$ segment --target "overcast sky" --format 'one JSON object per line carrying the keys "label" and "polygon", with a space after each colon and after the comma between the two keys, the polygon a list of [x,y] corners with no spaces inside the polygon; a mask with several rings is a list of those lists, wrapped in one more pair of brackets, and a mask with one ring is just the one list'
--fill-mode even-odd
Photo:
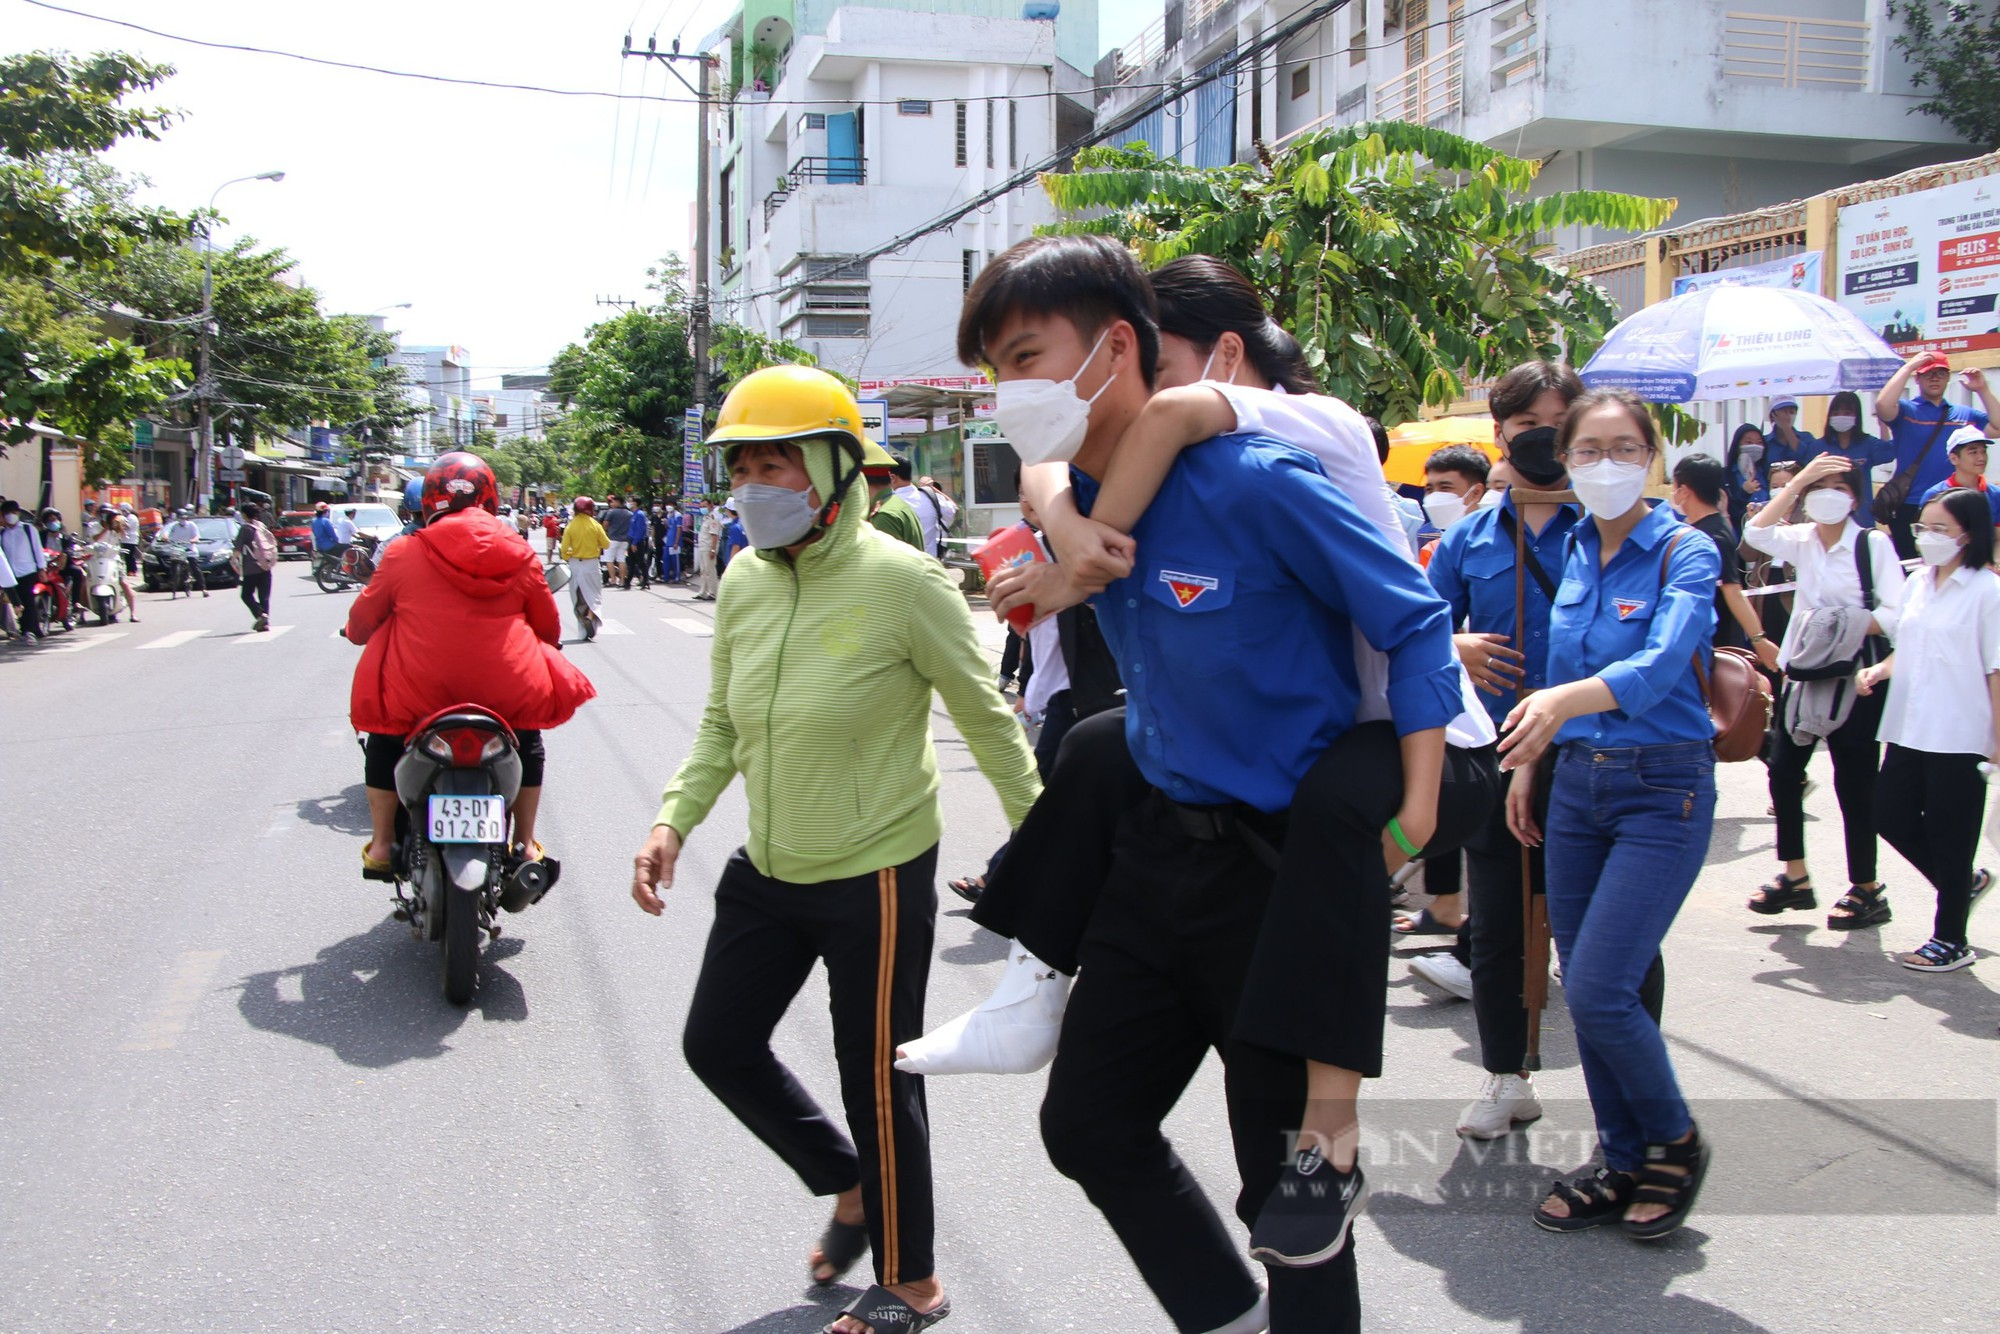
{"label": "overcast sky", "polygon": [[[0,0],[0,45],[7,49],[125,50],[178,68],[154,99],[186,113],[160,143],[129,143],[111,156],[119,168],[151,178],[153,201],[182,210],[202,206],[222,181],[278,168],[285,181],[233,184],[216,202],[228,221],[216,234],[222,242],[244,233],[288,250],[331,310],[366,313],[407,301],[412,308],[385,312],[409,343],[459,344],[472,353],[476,388],[497,387],[502,372],[535,368],[611,311],[596,299],[642,297],[647,265],[669,250],[686,250],[693,190],[694,118],[692,107],[454,86],[195,46],[9,0]],[[59,0],[65,7],[207,41],[266,47],[393,69],[558,88],[687,96],[657,64],[619,58],[622,35],[699,38],[733,10],[733,0],[351,0],[335,5],[250,3],[246,0]],[[1100,47],[1133,37],[1160,10],[1160,0],[1100,0]]]}

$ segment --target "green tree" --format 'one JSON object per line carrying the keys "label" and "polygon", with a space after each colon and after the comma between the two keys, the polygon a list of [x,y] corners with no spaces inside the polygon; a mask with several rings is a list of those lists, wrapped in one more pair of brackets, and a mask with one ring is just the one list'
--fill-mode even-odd
{"label": "green tree", "polygon": [[1932,95],[1907,109],[1910,114],[1923,113],[1938,118],[1966,140],[1985,149],[2000,147],[2000,5],[1952,0],[1888,0],[1887,13],[1892,20],[1901,17],[1904,29],[1893,38],[1893,46],[1905,54],[1913,66],[1912,83]]}
{"label": "green tree", "polygon": [[[807,349],[790,341],[771,337],[737,324],[727,323],[714,327],[711,344],[714,362],[712,398],[717,405],[736,382],[757,369],[773,365],[820,366],[817,357]],[[837,371],[829,371],[853,388],[853,380]]]}
{"label": "green tree", "polygon": [[576,480],[593,488],[654,494],[677,483],[681,466],[680,425],[693,396],[693,368],[684,264],[675,255],[647,271],[659,300],[590,327],[584,342],[567,346],[551,363],[551,388],[568,410],[549,436],[559,439],[573,460]]}
{"label": "green tree", "polygon": [[112,436],[132,419],[160,405],[178,386],[186,367],[170,359],[149,361],[132,341],[108,333],[101,318],[64,285],[79,272],[100,271],[127,256],[136,245],[186,235],[186,219],[133,204],[130,189],[94,157],[130,136],[156,140],[174,113],[123,106],[126,96],[151,89],[173,73],[171,68],[112,53],[82,58],[43,52],[0,57],[0,419],[5,419],[4,442],[18,444],[30,436],[28,422],[40,422],[91,441],[86,480],[98,481],[126,470]]}
{"label": "green tree", "polygon": [[1303,135],[1261,162],[1201,170],[1157,158],[1141,144],[1080,152],[1074,174],[1044,174],[1042,186],[1068,218],[1049,230],[1108,234],[1128,242],[1149,268],[1187,254],[1215,254],[1247,274],[1294,337],[1327,390],[1393,425],[1460,397],[1466,379],[1488,379],[1527,359],[1567,356],[1580,365],[1616,320],[1615,308],[1600,287],[1555,263],[1548,238],[1556,228],[1579,225],[1638,232],[1664,223],[1676,202],[1594,191],[1560,192],[1528,199],[1539,166],[1454,135],[1405,122],[1377,122]]}

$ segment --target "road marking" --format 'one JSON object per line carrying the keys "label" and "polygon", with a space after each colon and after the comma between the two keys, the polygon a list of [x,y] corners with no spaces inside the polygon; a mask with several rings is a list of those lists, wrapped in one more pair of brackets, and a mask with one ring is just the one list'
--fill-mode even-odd
{"label": "road marking", "polygon": [[290,625],[272,626],[268,631],[259,633],[255,631],[238,639],[237,644],[245,643],[268,642],[281,636],[295,627]]}
{"label": "road marking", "polygon": [[82,652],[101,644],[126,637],[128,632],[114,632],[99,634],[87,639],[74,638],[75,632],[71,632],[71,639],[60,647],[43,650],[42,656],[77,653]]}
{"label": "road marking", "polygon": [[147,1015],[121,1047],[125,1051],[170,1050],[185,1029],[196,1007],[208,990],[225,954],[224,950],[184,952]]}
{"label": "road marking", "polygon": [[171,633],[137,647],[142,650],[161,649],[171,649],[201,637],[207,632],[203,630],[188,630]]}
{"label": "road marking", "polygon": [[701,619],[685,617],[662,617],[663,622],[694,637],[712,637],[714,632],[711,623]]}
{"label": "road marking", "polygon": [[605,618],[601,618],[598,633],[602,635],[629,635],[634,633],[631,628],[619,622]]}

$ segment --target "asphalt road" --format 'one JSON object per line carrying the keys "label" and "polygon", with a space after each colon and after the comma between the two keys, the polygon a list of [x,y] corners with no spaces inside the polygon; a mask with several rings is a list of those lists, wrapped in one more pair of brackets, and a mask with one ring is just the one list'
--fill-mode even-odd
{"label": "asphalt road", "polygon": [[[0,1329],[816,1331],[854,1289],[811,1290],[803,1262],[826,1212],[687,1073],[677,1044],[722,862],[744,835],[745,803],[733,790],[689,846],[663,920],[642,916],[627,899],[629,859],[694,728],[707,683],[708,609],[679,590],[606,594],[611,633],[569,649],[602,693],[572,724],[550,733],[544,840],[566,863],[562,885],[486,949],[474,1005],[457,1011],[440,998],[435,947],[417,944],[354,864],[367,822],[345,694],[357,651],[334,636],[352,595],[323,595],[289,562],[278,576],[273,635],[253,635],[236,596],[142,602],[143,622],[0,648],[0,905]],[[1906,973],[1886,957],[1927,937],[1931,894],[1892,853],[1884,865],[1899,920],[1881,931],[1833,935],[1815,913],[1753,919],[1740,901],[1769,868],[1772,831],[1757,765],[1728,766],[1709,868],[1670,938],[1667,1028],[1684,1085],[1718,1150],[1704,1205],[1684,1231],[1650,1248],[1613,1234],[1545,1235],[1526,1220],[1552,1171],[1588,1151],[1590,1121],[1559,995],[1548,1019],[1541,1126],[1474,1154],[1450,1130],[1479,1082],[1471,1011],[1394,968],[1388,1071],[1365,1103],[1377,1196],[1356,1234],[1371,1330],[1855,1330],[2000,1327],[1995,1135],[1999,958],[1942,978]],[[1041,1154],[1038,1077],[932,1079],[941,1274],[955,1297],[950,1331],[1157,1331],[1167,1326],[1100,1218]],[[947,875],[975,869],[1004,832],[996,803],[940,710]],[[970,1006],[991,987],[1003,949],[946,894],[929,1007],[935,1021]],[[1218,1201],[1234,1191],[1218,1073],[1212,1061],[1174,1114],[1170,1133]],[[814,979],[776,1043],[809,1086],[835,1101],[822,986]],[[1839,881],[1839,835],[1823,758],[1809,841],[1826,885]],[[1973,944],[2000,951],[2000,908],[1974,914]]]}

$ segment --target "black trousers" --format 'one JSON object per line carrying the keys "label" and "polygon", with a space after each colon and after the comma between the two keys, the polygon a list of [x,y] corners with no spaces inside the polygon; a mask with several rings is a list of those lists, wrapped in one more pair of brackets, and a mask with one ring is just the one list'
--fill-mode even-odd
{"label": "black trousers", "polygon": [[273,575],[271,571],[258,569],[246,561],[240,580],[240,598],[254,617],[269,617]]}
{"label": "black trousers", "polygon": [[[1482,1068],[1493,1074],[1514,1074],[1525,1068],[1529,1016],[1524,1004],[1526,927],[1523,898],[1523,848],[1506,826],[1504,802],[1496,801],[1483,827],[1465,845],[1469,915],[1461,936],[1469,954],[1475,1019],[1480,1039]],[[1665,977],[1663,960],[1657,955],[1640,986],[1642,1006],[1658,1023],[1663,1012]],[[1546,894],[1546,868],[1543,848],[1526,849],[1527,873],[1536,896]],[[1546,821],[1548,769],[1545,765],[1536,802],[1537,821]]]}
{"label": "black trousers", "polygon": [[1876,512],[1878,524],[1885,527],[1900,559],[1907,560],[1917,559],[1918,554],[1914,541],[1913,525],[1918,521],[1921,513],[1921,505],[1905,504],[1894,508],[1893,512],[1885,517],[1878,506]]}
{"label": "black trousers", "polygon": [[[1010,626],[1003,649],[999,675],[1010,679],[1014,678],[1021,667],[1027,643],[1026,638]],[[1021,683],[1025,686],[1025,678]]]}
{"label": "black trousers", "polygon": [[[1235,1030],[1242,1040],[1373,1076],[1380,1076],[1390,949],[1388,879],[1381,846],[1382,830],[1401,802],[1401,755],[1394,729],[1385,722],[1353,727],[1322,754],[1301,783],[1287,819],[1246,821],[1254,835],[1278,853],[1272,905],[1260,934],[1258,963]],[[971,914],[976,923],[1019,942],[1065,974],[1078,971],[1080,942],[1112,867],[1113,843],[1122,818],[1153,792],[1130,757],[1125,738],[1125,711],[1117,708],[1077,723],[1061,746],[1044,792],[1027,816]],[[1500,790],[1492,751],[1448,750],[1434,850],[1452,848],[1483,826]]]}
{"label": "black trousers", "polygon": [[1877,812],[1881,837],[1928,879],[1939,895],[1932,936],[1948,943],[1964,945],[1981,821],[1988,793],[1979,769],[1980,755],[1931,753],[1889,743],[1881,768]]}
{"label": "black trousers", "polygon": [[[1178,1331],[1209,1331],[1247,1312],[1260,1295],[1239,1247],[1160,1127],[1212,1047],[1220,1052],[1240,1187],[1235,1211],[1246,1224],[1254,1220],[1281,1175],[1306,1107],[1304,1062],[1232,1037],[1242,990],[1252,968],[1274,876],[1241,841],[1197,841],[1183,831],[1167,798],[1154,791],[1120,821],[1109,876],[1080,947],[1081,972],[1070,998],[1041,1116],[1042,1138],[1055,1167],[1079,1184],[1107,1219]],[[1354,1240],[1332,1261],[1310,1269],[1269,1269],[1272,1334],[1360,1329],[1360,1307]]]}
{"label": "black trousers", "polygon": [[[1876,737],[1890,684],[1855,699],[1853,709],[1841,727],[1824,739],[1833,765],[1835,790],[1842,816],[1848,878],[1852,884],[1869,884],[1877,879],[1876,783],[1881,751]],[[1778,860],[1803,860],[1805,855],[1803,797],[1807,766],[1817,743],[1800,745],[1783,725],[1786,698],[1782,693],[1776,706],[1769,756],[1769,785],[1776,818]],[[1789,681],[1783,688],[1786,693],[1800,687]]]}
{"label": "black trousers", "polygon": [[32,592],[31,586],[34,581],[34,574],[17,576],[17,583],[5,591],[19,611],[20,628],[23,634],[41,635],[47,633],[41,622],[38,603]]}
{"label": "black trousers", "polygon": [[[896,1045],[920,1036],[937,907],[934,847],[907,863],[849,879],[806,885],[777,881],[759,873],[741,849],[730,859],[716,891],[716,913],[687,1019],[682,1048],[691,1069],[748,1129],[791,1167],[814,1195],[832,1195],[860,1184],[878,1283],[892,1285],[932,1276],[934,1215],[927,1113],[922,1078],[893,1069]],[[818,961],[827,971],[834,1045],[850,1142],[770,1049],[770,1036]]]}

